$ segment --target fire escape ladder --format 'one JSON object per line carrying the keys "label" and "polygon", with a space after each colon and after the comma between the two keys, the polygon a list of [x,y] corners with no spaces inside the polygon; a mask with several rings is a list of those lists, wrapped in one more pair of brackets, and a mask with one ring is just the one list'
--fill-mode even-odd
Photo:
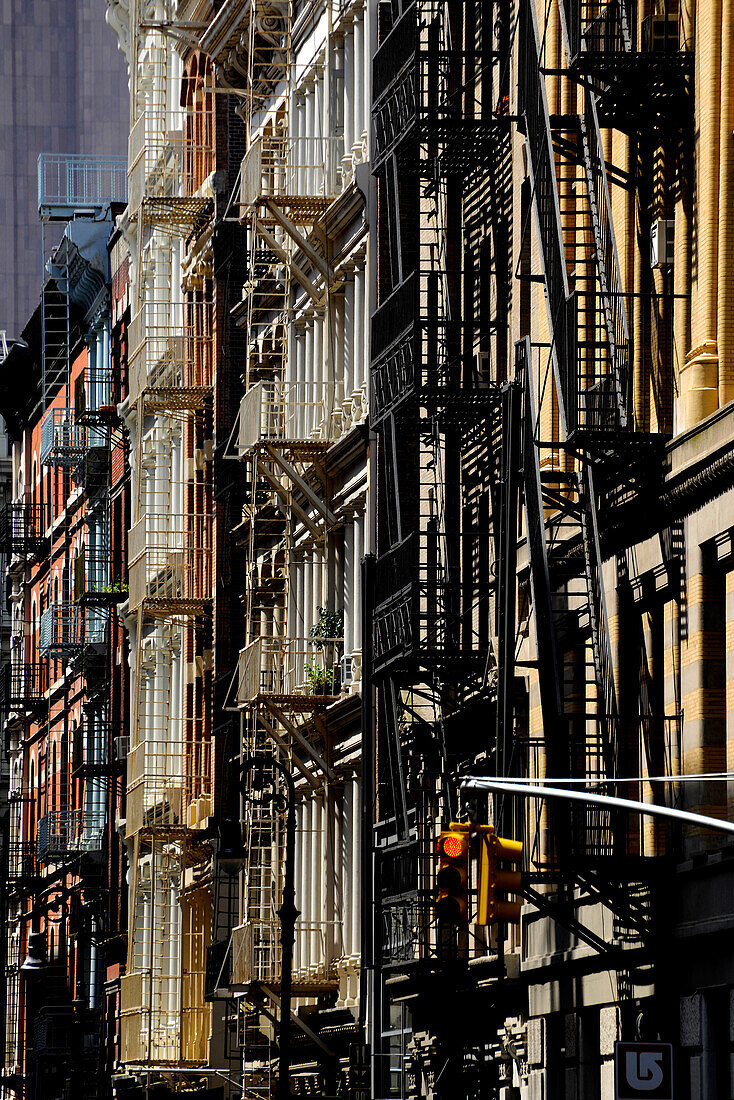
{"label": "fire escape ladder", "polygon": [[60,255],[54,263],[57,270],[56,278],[45,283],[42,294],[42,355],[44,408],[48,407],[53,396],[69,377],[70,335],[71,316],[70,309],[68,256],[65,248],[62,259]]}
{"label": "fire escape ladder", "polygon": [[601,392],[595,407],[589,408],[587,397],[586,416],[594,416],[594,427],[628,427],[629,417],[630,339],[613,225],[608,182],[599,126],[595,95],[587,88],[585,92],[584,114],[579,117],[579,134],[587,190],[601,304],[608,345],[609,393]]}
{"label": "fire escape ladder", "polygon": [[[581,460],[575,473],[542,466],[535,431],[537,416],[531,371],[527,367],[530,351],[528,339],[516,345],[517,375],[523,379],[525,401],[523,451],[524,488],[531,585],[537,643],[540,698],[549,767],[555,775],[581,774],[595,779],[615,774],[616,700],[605,597],[593,474],[590,462]],[[574,822],[582,827],[581,851],[608,852],[611,838],[609,815],[591,809],[571,814]]]}
{"label": "fire escape ladder", "polygon": [[541,71],[540,50],[535,10],[531,0],[522,0],[519,48],[519,111],[524,121],[528,167],[536,225],[539,239],[542,274],[545,284],[553,363],[558,396],[561,436],[564,440],[576,427],[577,391],[576,302],[570,287],[566,263],[559,194],[552,135],[544,78]]}
{"label": "fire escape ladder", "polygon": [[585,462],[581,465],[580,482],[580,494],[583,504],[581,515],[584,561],[589,597],[589,610],[590,632],[596,680],[598,718],[603,746],[605,774],[614,774],[615,760],[617,706],[613,664],[604,587],[595,488],[591,463]]}
{"label": "fire escape ladder", "polygon": [[[555,756],[559,740],[562,709],[560,686],[561,680],[552,605],[549,563],[547,551],[539,450],[536,444],[535,429],[537,415],[530,362],[530,340],[526,338],[516,344],[516,372],[523,382],[524,399],[523,422],[523,464],[524,497],[532,599],[538,653],[545,655],[538,665],[538,673],[543,723],[552,761]],[[564,760],[560,759],[550,767],[564,767]]]}

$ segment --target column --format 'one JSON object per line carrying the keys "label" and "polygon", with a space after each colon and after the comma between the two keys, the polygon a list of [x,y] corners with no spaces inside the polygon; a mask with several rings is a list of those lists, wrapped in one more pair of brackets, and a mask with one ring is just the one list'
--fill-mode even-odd
{"label": "column", "polygon": [[364,96],[363,125],[362,138],[364,146],[364,157],[369,160],[371,120],[370,113],[372,77],[371,67],[372,61],[372,0],[365,0],[364,15],[364,41],[362,61],[364,71],[363,84]]}
{"label": "column", "polygon": [[367,413],[366,404],[366,376],[365,363],[367,352],[367,342],[365,336],[365,287],[366,283],[364,266],[355,268],[354,277],[354,354],[353,403],[353,416],[355,423],[363,420]]}
{"label": "column", "polygon": [[354,164],[359,163],[363,158],[363,148],[364,118],[366,103],[365,91],[364,42],[364,24],[362,11],[355,14],[353,45],[354,53],[354,112],[352,153]]}
{"label": "column", "polygon": [[354,535],[352,589],[353,612],[352,661],[352,692],[358,692],[361,680],[362,634],[361,568],[361,559],[364,552],[363,546],[364,524],[366,518],[362,515],[357,515],[354,521]]}
{"label": "column", "polygon": [[303,404],[304,398],[305,362],[305,339],[304,330],[299,321],[299,326],[296,330],[295,350],[296,354],[293,391],[289,396],[289,404],[293,414],[294,428],[296,438],[304,438],[304,408]]}
{"label": "column", "polygon": [[355,603],[357,595],[353,587],[354,565],[354,537],[355,531],[353,518],[349,518],[345,523],[344,530],[344,559],[343,582],[344,630],[344,651],[345,655],[352,655],[354,648],[354,623]]}
{"label": "column", "polygon": [[[682,771],[684,775],[723,771],[726,763],[727,731],[725,671],[726,667],[725,638],[725,584],[712,554],[695,545],[689,548],[687,589],[688,605],[688,636],[681,646],[681,700],[684,717],[682,737]],[[705,815],[723,817],[726,811],[726,783],[703,782],[685,783],[683,792],[685,808]],[[721,838],[695,826],[685,827],[687,856],[721,844]]]}
{"label": "column", "polygon": [[353,865],[353,817],[354,811],[353,786],[350,781],[345,781],[342,804],[343,808],[343,835],[340,856],[342,867],[342,880],[343,884],[342,903],[342,930],[343,952],[346,957],[350,956],[354,949],[352,938],[352,911],[355,900],[355,884],[352,877]]}
{"label": "column", "polygon": [[317,969],[320,955],[319,934],[322,919],[321,906],[321,892],[323,868],[322,861],[322,806],[319,798],[315,798],[312,804],[312,835],[311,852],[310,891],[311,897],[310,908],[311,931],[309,936],[310,950],[309,968],[313,973]]}
{"label": "column", "polygon": [[344,151],[342,159],[343,178],[345,182],[351,179],[353,167],[352,158],[352,147],[353,143],[355,106],[354,97],[354,38],[349,27],[344,37]]}
{"label": "column", "polygon": [[[299,804],[296,808],[296,840],[294,854],[294,882],[296,894],[295,903],[297,909],[302,910],[304,871],[303,848],[303,805]],[[301,938],[296,934],[294,945],[293,962],[293,971],[294,975],[298,973],[302,966],[302,947]]]}
{"label": "column", "polygon": [[310,438],[313,429],[314,413],[313,405],[314,397],[314,328],[312,318],[306,322],[305,335],[305,380],[304,391],[302,395],[303,409],[304,438]]}
{"label": "column", "polygon": [[312,816],[314,805],[314,800],[310,799],[303,804],[302,860],[302,874],[301,895],[296,904],[301,911],[300,923],[302,927],[300,934],[297,938],[300,942],[301,949],[300,953],[301,969],[306,972],[311,965],[310,948],[310,936],[303,930],[309,926],[312,919],[312,900],[311,893],[312,867]]}
{"label": "column", "polygon": [[329,379],[334,381],[334,401],[337,421],[342,422],[344,405],[347,395],[344,384],[344,341],[342,336],[344,312],[344,296],[340,293],[332,295],[332,303],[329,315],[329,330],[327,334],[326,359]]}
{"label": "column", "polygon": [[351,885],[350,893],[352,898],[351,919],[351,952],[354,956],[360,953],[361,893],[361,823],[359,785],[358,778],[354,778],[351,783],[352,797],[351,801],[352,815],[352,862]]}
{"label": "column", "polygon": [[343,381],[344,399],[342,404],[344,429],[348,430],[351,426],[353,415],[353,398],[355,355],[355,329],[354,325],[355,311],[355,286],[354,275],[351,271],[345,279],[344,288],[342,324],[336,327],[337,341],[341,343],[344,349],[343,368]]}
{"label": "column", "polygon": [[314,316],[313,323],[313,386],[314,416],[313,426],[316,438],[328,439],[329,420],[331,396],[328,392],[328,387],[324,384],[323,363],[323,315],[319,313]]}
{"label": "column", "polygon": [[[303,638],[308,639],[313,621],[313,555],[311,550],[307,555],[304,561],[304,582],[303,605]],[[305,649],[309,647],[301,643],[301,649]]]}
{"label": "column", "polygon": [[314,171],[314,145],[315,97],[314,86],[312,83],[307,86],[305,104],[306,108],[305,117],[305,131],[301,143],[303,147],[301,159],[306,166],[305,184],[306,188],[305,195],[311,195],[315,194]]}

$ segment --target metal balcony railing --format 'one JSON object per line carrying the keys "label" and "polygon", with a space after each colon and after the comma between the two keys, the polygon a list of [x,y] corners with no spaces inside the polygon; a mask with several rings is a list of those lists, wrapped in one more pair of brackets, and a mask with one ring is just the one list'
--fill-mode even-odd
{"label": "metal balcony railing", "polygon": [[0,674],[2,701],[5,709],[25,708],[32,709],[43,705],[48,687],[48,662],[28,663],[18,660],[12,652],[11,659],[4,665]]}
{"label": "metal balcony railing", "polygon": [[26,880],[32,879],[36,875],[38,870],[36,860],[35,845],[30,841],[17,841],[11,840],[8,844],[8,880],[14,884],[19,884]]}
{"label": "metal balcony railing", "polygon": [[327,443],[336,436],[336,388],[334,383],[301,381],[293,382],[260,381],[250,388],[243,397],[240,407],[238,442],[238,452],[242,457],[262,443],[270,443],[277,446]]}
{"label": "metal balcony railing", "polygon": [[439,280],[435,273],[413,273],[391,293],[372,316],[371,417],[375,424],[407,403],[426,409],[429,414],[439,409],[446,414],[461,416],[464,410],[479,411],[496,398],[497,386],[489,379],[489,365],[476,353],[482,334],[479,324],[447,319],[439,301]]}
{"label": "metal balcony railing", "polygon": [[75,415],[77,422],[93,427],[108,424],[117,409],[113,403],[113,384],[112,371],[109,365],[103,367],[96,365],[92,367],[88,366],[84,373],[77,378],[74,395]]}
{"label": "metal balcony railing", "polygon": [[313,221],[339,193],[341,189],[339,171],[344,142],[342,137],[301,137],[265,135],[254,142],[242,162],[240,194],[240,202],[243,213],[270,200],[279,206],[287,206],[293,221]]}
{"label": "metal balcony railing", "polygon": [[51,408],[41,424],[41,442],[39,458],[42,464],[71,468],[76,468],[83,457],[87,446],[87,429],[82,425],[75,423],[73,410],[62,408]]}
{"label": "metal balcony railing", "polygon": [[[279,986],[281,978],[282,952],[279,921],[274,919],[249,921],[232,929],[230,977],[231,984],[237,988],[248,987],[258,982],[275,988]],[[314,992],[322,987],[324,991],[337,987],[335,960],[340,953],[335,946],[339,938],[339,926],[334,922],[315,922],[297,921],[295,927],[293,986],[294,992]]]}
{"label": "metal balcony railing", "polygon": [[648,65],[654,60],[654,56],[676,54],[680,49],[679,4],[666,0],[658,7],[654,15],[648,15],[638,24],[638,0],[561,0],[561,6],[565,14],[571,58],[574,62],[580,60],[580,55],[585,54],[587,62],[602,55],[610,59],[617,55],[644,54]]}
{"label": "metal balcony railing", "polygon": [[377,667],[394,660],[412,658],[434,665],[448,662],[469,663],[481,661],[481,647],[471,625],[473,613],[483,606],[488,607],[490,579],[448,568],[447,560],[463,561],[478,550],[467,538],[451,548],[437,530],[409,534],[403,541],[378,557],[375,572],[375,610],[373,619],[374,659]]}
{"label": "metal balcony railing", "polygon": [[16,554],[37,553],[43,546],[45,541],[44,530],[45,525],[42,506],[17,502],[10,502],[0,509],[0,552],[11,555]]}
{"label": "metal balcony railing", "polygon": [[81,777],[106,776],[121,770],[122,762],[112,755],[112,728],[108,719],[100,717],[89,717],[74,730],[72,745],[72,775]]}
{"label": "metal balcony railing", "polygon": [[53,604],[43,612],[40,623],[39,649],[42,654],[51,657],[71,657],[90,646],[103,646],[106,640],[108,616],[106,610],[101,608],[85,607],[74,604]]}
{"label": "metal balcony railing", "polygon": [[184,612],[187,607],[202,608],[212,595],[211,519],[204,515],[161,515],[145,514],[130,530],[128,536],[129,584],[130,609],[135,609],[145,603],[151,611],[179,610]]}
{"label": "metal balcony railing", "polygon": [[241,650],[239,655],[237,703],[246,708],[266,699],[304,711],[316,709],[339,699],[341,687],[341,651],[344,640],[336,638],[321,641],[309,638],[289,638],[259,637]]}
{"label": "metal balcony railing", "polygon": [[104,812],[86,813],[80,809],[65,811],[56,811],[45,815],[38,822],[36,840],[36,857],[43,862],[51,862],[73,857],[84,852],[97,851],[101,849],[105,820]]}
{"label": "metal balcony railing", "polygon": [[126,598],[128,586],[120,577],[112,578],[110,549],[91,548],[85,550],[84,554],[77,557],[74,563],[74,600],[88,603],[105,604],[117,602]]}
{"label": "metal balcony railing", "polygon": [[[392,153],[397,153],[409,171],[432,173],[438,159],[443,173],[466,173],[485,163],[492,147],[491,136],[506,114],[506,102],[498,72],[500,54],[490,49],[465,51],[450,45],[451,33],[445,23],[444,6],[439,0],[417,0],[406,8],[378,49],[373,61],[373,118],[374,130],[373,159],[376,167],[380,167]],[[467,88],[478,81],[482,83],[482,91],[468,99]]]}
{"label": "metal balcony railing", "polygon": [[38,202],[39,212],[42,217],[54,217],[67,221],[80,209],[89,210],[100,209],[114,202],[126,203],[127,199],[127,158],[123,156],[95,156],[75,154],[46,154],[38,156]]}
{"label": "metal balcony railing", "polygon": [[38,1011],[33,1022],[33,1050],[36,1057],[46,1058],[70,1057],[77,1053],[81,1056],[83,1036],[80,1018],[71,1005],[61,1005],[59,1006],[44,1006]]}

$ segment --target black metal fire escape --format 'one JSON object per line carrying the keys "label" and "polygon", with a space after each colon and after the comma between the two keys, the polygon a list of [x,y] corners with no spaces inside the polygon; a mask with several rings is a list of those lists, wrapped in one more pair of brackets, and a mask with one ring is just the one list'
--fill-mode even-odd
{"label": "black metal fire escape", "polygon": [[[378,179],[380,238],[378,307],[372,317],[371,423],[378,436],[378,542],[374,576],[372,671],[377,690],[379,823],[376,830],[377,964],[383,974],[441,975],[446,939],[438,930],[431,894],[436,823],[458,813],[457,770],[461,753],[474,738],[482,751],[489,749],[494,687],[490,685],[490,529],[497,498],[490,490],[501,449],[503,404],[507,399],[507,367],[501,342],[506,318],[486,312],[503,247],[496,243],[482,270],[476,270],[465,241],[485,238],[470,220],[477,209],[466,197],[483,176],[487,193],[500,194],[499,178],[509,161],[508,68],[510,5],[492,2],[469,5],[436,0],[393,5],[393,19],[386,18],[373,67],[373,169]],[[463,1088],[449,1071],[441,1089]]]}
{"label": "black metal fire escape", "polygon": [[[617,776],[620,729],[602,569],[601,532],[607,517],[599,504],[645,455],[652,460],[657,436],[637,430],[631,402],[633,355],[626,308],[632,288],[623,287],[615,242],[608,180],[599,122],[630,132],[637,127],[658,125],[684,98],[690,60],[679,51],[677,22],[652,16],[637,36],[634,5],[628,0],[613,0],[609,4],[559,0],[563,38],[570,67],[564,78],[577,80],[579,114],[558,116],[549,114],[545,78],[549,70],[532,0],[521,4],[519,51],[519,123],[525,134],[529,180],[548,314],[549,345],[540,347],[525,339],[516,345],[516,375],[523,387],[523,484],[531,591],[536,633],[546,775],[596,778]],[[549,811],[555,848],[547,866],[564,872],[565,880],[599,892],[598,872],[626,855],[624,824],[607,812],[554,808]],[[613,872],[601,891],[621,922],[644,934],[647,917],[613,888]],[[559,425],[552,435],[540,410],[554,402]],[[551,365],[556,397],[552,394],[547,364]],[[642,110],[645,95],[650,109]]]}

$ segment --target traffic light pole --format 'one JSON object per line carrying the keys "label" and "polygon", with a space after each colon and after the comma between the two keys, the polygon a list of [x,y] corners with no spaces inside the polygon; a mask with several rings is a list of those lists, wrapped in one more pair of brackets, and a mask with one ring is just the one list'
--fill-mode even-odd
{"label": "traffic light pole", "polygon": [[[589,804],[637,812],[643,815],[667,818],[728,833],[734,834],[734,823],[684,810],[607,795],[600,795],[592,792],[551,787],[540,784],[523,783],[500,779],[480,777],[467,777],[460,784],[460,790],[478,790],[504,794],[513,794],[526,797],[556,799],[583,802]],[[671,776],[669,782],[685,781],[685,776],[677,777]],[[716,782],[726,782],[726,777],[716,777]],[[708,777],[694,777],[699,782]],[[621,779],[617,782],[628,782],[632,780]]]}

